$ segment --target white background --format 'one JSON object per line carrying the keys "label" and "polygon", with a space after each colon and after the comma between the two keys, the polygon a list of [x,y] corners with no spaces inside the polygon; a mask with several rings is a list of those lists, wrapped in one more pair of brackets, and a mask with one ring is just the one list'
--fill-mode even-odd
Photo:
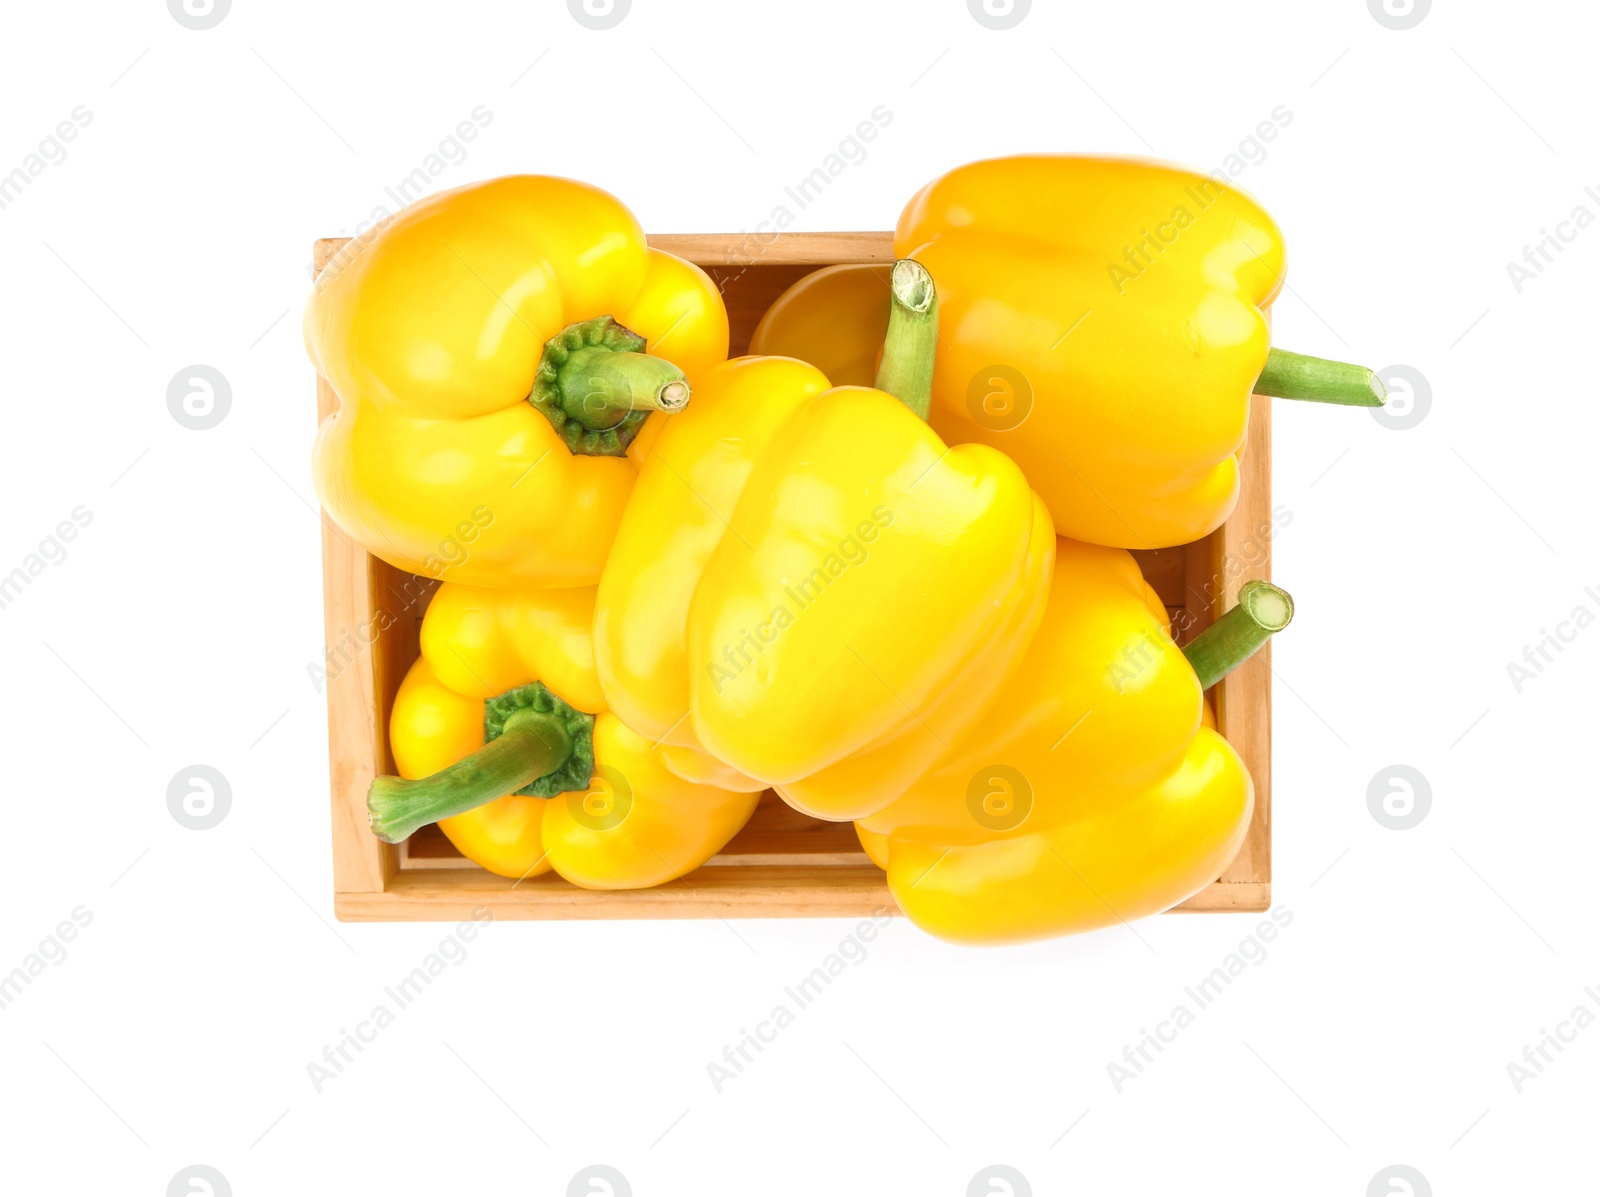
{"label": "white background", "polygon": [[[1587,629],[1518,694],[1506,666],[1580,604],[1600,615],[1594,517],[1596,227],[1517,293],[1505,266],[1581,203],[1599,217],[1590,6],[1441,2],[1414,29],[1389,30],[1358,0],[1299,3],[1046,3],[1009,32],[986,30],[961,2],[636,3],[611,31],[583,28],[561,3],[236,2],[215,29],[187,30],[158,1],[7,5],[0,45],[0,174],[82,104],[93,120],[0,216],[6,367],[1,574],[81,504],[94,520],[1,616],[7,766],[0,973],[12,969],[80,905],[94,920],[0,1016],[4,1190],[160,1195],[184,1165],[214,1166],[237,1193],[562,1193],[584,1165],[617,1167],[636,1193],[962,1193],[985,1165],[1008,1163],[1038,1192],[1363,1194],[1386,1165],[1409,1164],[1439,1193],[1592,1192],[1600,1029],[1588,1029],[1518,1094],[1506,1067],[1600,984],[1593,895],[1597,630]],[[1275,340],[1288,348],[1421,371],[1432,388],[1427,417],[1398,431],[1359,411],[1279,404],[1275,417],[1275,496],[1294,516],[1274,544],[1276,579],[1296,595],[1300,616],[1276,645],[1274,896],[1294,920],[1252,968],[1120,1094],[1106,1069],[1251,931],[1257,916],[1167,916],[1073,940],[982,952],[944,947],[899,920],[735,1082],[715,1093],[706,1069],[851,931],[847,921],[499,924],[320,1095],[306,1069],[449,929],[332,920],[324,705],[305,668],[323,658],[319,532],[308,468],[315,400],[298,327],[312,239],[350,231],[479,104],[494,118],[438,187],[520,170],[575,175],[617,192],[653,232],[751,230],[879,104],[894,120],[793,228],[887,229],[918,185],[964,160],[1032,149],[1141,153],[1215,167],[1279,104],[1294,118],[1239,179],[1279,220],[1291,245],[1290,290],[1275,307]],[[196,761],[223,771],[234,797],[224,823],[195,833],[167,814],[168,779]],[[167,382],[194,362],[220,369],[233,388],[226,420],[196,433],[168,415]],[[1397,762],[1423,772],[1433,806],[1415,830],[1389,831],[1368,812],[1368,784]]]}

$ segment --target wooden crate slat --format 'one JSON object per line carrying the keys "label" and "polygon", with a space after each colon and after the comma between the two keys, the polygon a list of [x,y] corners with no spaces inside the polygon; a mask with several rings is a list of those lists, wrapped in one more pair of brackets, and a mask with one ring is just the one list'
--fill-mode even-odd
{"label": "wooden crate slat", "polygon": [[804,265],[818,267],[850,262],[893,263],[893,233],[874,231],[828,233],[653,234],[646,237],[651,246],[684,258],[705,268],[720,266],[737,267]]}
{"label": "wooden crate slat", "polygon": [[[1271,641],[1218,685],[1214,692],[1219,729],[1239,753],[1251,775],[1255,789],[1255,807],[1242,849],[1222,877],[1224,881],[1259,882],[1262,890],[1260,910],[1270,905],[1271,847]],[[1235,606],[1240,587],[1250,579],[1271,579],[1271,530],[1272,526],[1270,421],[1273,400],[1256,396],[1251,403],[1246,449],[1241,459],[1241,498],[1234,511],[1221,529],[1208,539],[1211,577],[1220,580],[1222,600],[1216,614]]]}
{"label": "wooden crate slat", "polygon": [[[574,919],[855,917],[900,914],[880,870],[869,864],[800,868],[781,865],[716,866],[708,864],[685,878],[646,890],[598,891],[577,889],[549,873],[517,883],[480,870],[433,870],[399,873],[383,893],[336,893],[335,914],[344,921],[450,921],[474,918],[474,911],[487,910],[498,920]],[[1217,883],[1175,908],[1174,912],[1244,912],[1265,910],[1270,901],[1266,883]]]}

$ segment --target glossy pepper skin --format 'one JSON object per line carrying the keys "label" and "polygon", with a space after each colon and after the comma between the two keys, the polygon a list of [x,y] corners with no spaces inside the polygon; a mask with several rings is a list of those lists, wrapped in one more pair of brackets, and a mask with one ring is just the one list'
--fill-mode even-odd
{"label": "glossy pepper skin", "polygon": [[390,741],[397,768],[405,778],[433,775],[481,748],[485,742],[485,701],[537,681],[580,712],[592,715],[593,775],[588,787],[544,798],[511,793],[439,822],[442,830],[465,856],[492,872],[516,879],[554,871],[580,887],[599,889],[637,888],[659,884],[692,871],[716,853],[749,819],[758,797],[687,782],[668,771],[651,741],[631,730],[607,708],[595,674],[592,642],[594,588],[515,592],[443,584],[436,593],[423,620],[420,655],[401,684],[391,716]]}
{"label": "glossy pepper skin", "polygon": [[889,265],[854,263],[826,267],[806,275],[771,304],[751,336],[750,354],[794,357],[816,366],[835,385],[872,385],[876,377],[879,356],[888,325]]}
{"label": "glossy pepper skin", "polygon": [[1169,636],[1167,613],[1127,551],[1060,540],[1046,616],[1020,670],[980,724],[890,806],[857,822],[863,847],[888,874],[890,889],[910,920],[941,939],[978,944],[1024,941],[1109,926],[1168,909],[1211,883],[1238,853],[1254,806],[1251,780],[1239,756],[1216,731],[1195,673]]}
{"label": "glossy pepper skin", "polygon": [[690,609],[688,646],[691,705],[697,734],[710,753],[776,788],[789,804],[820,817],[847,818],[881,805],[977,718],[999,691],[1040,623],[1053,559],[1054,536],[1048,513],[1013,463],[982,445],[947,446],[896,399],[875,389],[845,387],[826,391],[790,421],[756,467],[700,580]]}
{"label": "glossy pepper skin", "polygon": [[654,442],[598,589],[596,662],[608,700],[630,725],[679,747],[690,762],[714,760],[777,790],[792,806],[827,819],[855,818],[885,805],[974,722],[1002,686],[1043,615],[1055,543],[1047,511],[1012,462],[985,446],[948,447],[894,395],[864,387],[833,388],[816,368],[787,358],[745,357],[720,365],[702,378],[690,409],[668,422]]}
{"label": "glossy pepper skin", "polygon": [[[989,160],[960,167],[926,185],[905,207],[895,231],[896,254],[921,260],[938,282],[946,332],[935,381],[934,426],[950,439],[982,441],[1010,453],[1041,492],[1062,535],[1106,545],[1145,549],[1191,542],[1220,526],[1234,506],[1252,389],[1268,358],[1270,339],[1265,310],[1284,283],[1284,240],[1271,218],[1245,194],[1196,172],[1146,161],[1044,154]],[[1032,406],[1023,422],[1007,429],[1018,411],[1006,403]],[[991,368],[999,365],[1021,374],[1022,388]]]}
{"label": "glossy pepper skin", "polygon": [[[906,206],[894,235],[895,254],[923,262],[937,281],[942,317],[931,424],[949,442],[978,441],[1014,458],[1048,506],[1059,533],[1082,541],[1131,548],[1156,548],[1198,540],[1221,524],[1235,505],[1251,393],[1271,350],[1265,310],[1284,282],[1283,238],[1269,216],[1244,194],[1195,172],[1139,160],[1060,155],[1004,158],[962,166],[926,185]],[[860,382],[883,332],[881,266],[855,265],[809,274],[777,300],[752,339],[752,352],[788,354],[832,368],[835,383]],[[876,320],[854,314],[879,310]]]}
{"label": "glossy pepper skin", "polygon": [[727,362],[708,372],[689,408],[662,427],[640,464],[640,476],[598,587],[594,626],[597,672],[608,701],[626,723],[661,744],[667,761],[685,776],[737,788],[764,789],[767,783],[751,779],[704,751],[692,720],[688,632],[689,609],[708,561],[722,539],[756,463],[791,417],[830,387],[828,380],[808,364],[787,359],[746,357]]}
{"label": "glossy pepper skin", "polygon": [[645,339],[647,356],[676,364],[690,379],[727,355],[727,319],[718,291],[702,270],[680,259],[648,248],[639,225],[619,200],[596,188],[559,178],[524,176],[493,180],[432,196],[407,208],[363,245],[351,245],[322,272],[305,315],[305,339],[311,359],[339,396],[340,406],[321,426],[312,459],[316,490],[333,522],[377,556],[410,572],[472,585],[512,588],[593,586],[636,476],[629,456],[576,454],[530,397],[547,343],[577,323],[608,315]]}

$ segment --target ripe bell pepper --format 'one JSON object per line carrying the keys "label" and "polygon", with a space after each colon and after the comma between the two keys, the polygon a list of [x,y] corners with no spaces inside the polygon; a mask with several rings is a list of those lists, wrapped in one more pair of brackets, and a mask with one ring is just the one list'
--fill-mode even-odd
{"label": "ripe bell pepper", "polygon": [[653,745],[608,711],[595,674],[592,640],[594,588],[524,591],[486,590],[447,582],[436,591],[421,626],[421,655],[404,678],[393,706],[389,739],[401,778],[377,778],[368,793],[373,832],[395,843],[434,820],[463,854],[492,873],[520,879],[552,870],[580,887],[599,889],[638,888],[659,884],[692,871],[717,852],[748,820],[759,797],[687,782],[668,771]]}
{"label": "ripe bell pepper", "polygon": [[473,585],[514,588],[593,586],[637,473],[627,451],[650,412],[679,409],[689,398],[689,379],[726,357],[728,326],[719,292],[700,268],[647,246],[637,221],[617,199],[593,187],[563,179],[524,175],[471,185],[422,200],[323,270],[305,315],[308,354],[341,400],[319,431],[312,462],[317,493],[333,522],[376,555],[406,571]]}
{"label": "ripe bell pepper", "polygon": [[[1373,407],[1384,402],[1384,389],[1369,369],[1270,349],[1266,310],[1284,283],[1283,236],[1269,216],[1245,194],[1196,172],[1145,161],[1057,155],[1003,158],[961,166],[924,187],[903,210],[895,234],[895,254],[923,262],[937,281],[945,327],[934,381],[933,428],[948,440],[985,442],[1011,455],[1046,502],[1062,536],[1130,549],[1163,547],[1197,540],[1222,524],[1234,507],[1251,393]],[[871,349],[883,321],[828,321],[830,310],[852,310],[882,294],[872,266],[808,275],[776,302],[751,342],[751,351],[849,364]],[[835,385],[859,379],[830,373]]]}
{"label": "ripe bell pepper", "polygon": [[892,804],[856,823],[864,849],[885,870],[896,901],[914,923],[942,939],[970,943],[1012,942],[1074,933],[1143,917],[1179,903],[1213,881],[1236,855],[1250,821],[1254,788],[1244,764],[1216,729],[1202,693],[1288,623],[1294,609],[1286,594],[1265,582],[1246,583],[1237,605],[1180,652],[1170,637],[1167,612],[1127,551],[1060,540],[1047,613],[1023,665],[981,723]]}
{"label": "ripe bell pepper", "polygon": [[700,381],[693,407],[667,424],[653,444],[598,588],[596,660],[607,699],[629,725],[680,750],[668,759],[690,776],[721,762],[810,813],[841,820],[884,805],[973,724],[1004,683],[1043,615],[1055,541],[1048,513],[1014,464],[986,445],[947,447],[924,422],[938,318],[932,282],[916,263],[893,268],[893,305],[878,388],[834,387],[813,367],[786,358],[746,357],[716,367]]}

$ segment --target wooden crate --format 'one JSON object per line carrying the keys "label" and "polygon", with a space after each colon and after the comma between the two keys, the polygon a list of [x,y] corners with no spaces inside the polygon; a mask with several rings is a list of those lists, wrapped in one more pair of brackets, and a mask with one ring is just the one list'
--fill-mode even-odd
{"label": "wooden crate", "polygon": [[[327,677],[335,910],[340,920],[458,920],[477,907],[488,907],[496,918],[557,919],[858,916],[896,908],[883,875],[861,851],[851,824],[823,822],[798,814],[768,792],[748,825],[706,866],[671,884],[639,891],[585,891],[551,873],[516,882],[486,872],[460,856],[436,827],[425,828],[399,847],[383,844],[368,832],[365,794],[374,775],[395,772],[386,739],[394,693],[418,651],[420,621],[435,584],[373,558],[323,518],[324,605],[327,642],[337,655]],[[1177,548],[1135,553],[1147,577],[1169,608],[1181,644],[1234,604],[1242,581],[1270,575],[1270,401],[1252,404],[1240,502],[1227,524],[1204,540]],[[808,272],[834,263],[892,261],[889,233],[706,235],[655,235],[650,242],[707,268],[723,292],[731,321],[731,355],[743,354],[760,316],[780,293]],[[1220,729],[1240,753],[1256,782],[1255,814],[1240,854],[1216,882],[1177,909],[1196,911],[1260,911],[1270,904],[1270,645],[1217,686],[1214,697]],[[318,421],[336,409],[338,400],[325,380],[318,379]],[[314,245],[318,272],[347,242],[325,238]]]}

